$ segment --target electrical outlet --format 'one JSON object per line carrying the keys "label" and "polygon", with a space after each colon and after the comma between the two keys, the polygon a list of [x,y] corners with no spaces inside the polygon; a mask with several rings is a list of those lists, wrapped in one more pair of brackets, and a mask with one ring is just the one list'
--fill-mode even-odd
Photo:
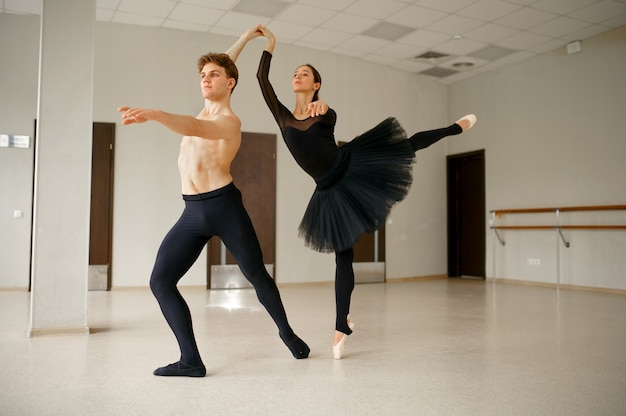
{"label": "electrical outlet", "polygon": [[527,264],[530,265],[536,266],[541,264],[541,260],[538,258],[528,258],[527,260]]}

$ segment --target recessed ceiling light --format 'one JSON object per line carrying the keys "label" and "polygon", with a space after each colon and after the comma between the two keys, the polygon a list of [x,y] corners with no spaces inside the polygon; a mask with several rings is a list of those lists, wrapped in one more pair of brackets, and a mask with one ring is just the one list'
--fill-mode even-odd
{"label": "recessed ceiling light", "polygon": [[463,38],[463,36],[458,34],[457,34],[453,36],[453,40],[459,40]]}

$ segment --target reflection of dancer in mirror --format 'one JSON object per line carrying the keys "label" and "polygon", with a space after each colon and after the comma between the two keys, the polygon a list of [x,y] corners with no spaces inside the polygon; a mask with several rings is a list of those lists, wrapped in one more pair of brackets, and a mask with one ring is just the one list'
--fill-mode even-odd
{"label": "reflection of dancer in mirror", "polygon": [[473,126],[476,121],[475,115],[467,115],[449,127],[417,133],[408,139],[405,132],[395,118],[389,118],[340,148],[336,144],[334,136],[336,113],[317,97],[322,83],[319,73],[310,64],[296,67],[292,81],[292,87],[296,97],[295,109],[291,112],[278,99],[268,77],[271,60],[276,38],[268,28],[259,25],[246,31],[232,47],[234,60],[248,41],[263,35],[269,40],[260,62],[257,75],[264,98],[280,128],[285,142],[297,163],[316,181],[316,186],[299,228],[300,234],[312,249],[323,252],[334,252],[336,259],[335,291],[336,295],[336,319],[333,343],[334,359],[342,358],[345,340],[355,327],[348,317],[352,292],[354,288],[353,255],[352,245],[362,233],[375,231],[384,223],[392,206],[406,196],[412,181],[412,165],[416,151],[425,148],[447,136],[459,134]]}
{"label": "reflection of dancer in mirror", "polygon": [[180,218],[165,237],[159,249],[150,281],[150,286],[168,323],[177,339],[181,353],[179,361],[156,369],[154,375],[203,377],[206,373],[194,336],[190,310],[177,288],[177,283],[193,264],[210,238],[218,235],[230,251],[244,274],[254,287],[258,297],[278,327],[280,337],[297,359],[308,357],[309,348],[293,331],[289,324],[276,284],[266,271],[259,243],[251,221],[242,203],[241,194],[234,184],[229,168],[241,144],[241,122],[231,109],[230,98],[238,78],[237,68],[228,54],[206,54],[199,59],[200,82],[205,106],[196,117],[169,113],[156,109],[121,107],[123,124],[141,123],[153,120],[183,136],[178,161],[185,208]]}

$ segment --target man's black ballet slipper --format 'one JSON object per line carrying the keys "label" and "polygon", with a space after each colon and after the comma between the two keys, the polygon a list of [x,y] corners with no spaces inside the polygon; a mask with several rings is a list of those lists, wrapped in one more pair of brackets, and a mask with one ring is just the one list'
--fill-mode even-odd
{"label": "man's black ballet slipper", "polygon": [[192,367],[180,362],[176,362],[163,367],[160,367],[154,370],[153,374],[159,376],[176,376],[199,377],[204,377],[206,374],[206,369],[204,365]]}
{"label": "man's black ballet slipper", "polygon": [[280,336],[283,341],[288,347],[296,359],[302,359],[307,358],[310,352],[310,349],[307,344],[296,335],[294,334],[290,337],[285,337],[279,333]]}

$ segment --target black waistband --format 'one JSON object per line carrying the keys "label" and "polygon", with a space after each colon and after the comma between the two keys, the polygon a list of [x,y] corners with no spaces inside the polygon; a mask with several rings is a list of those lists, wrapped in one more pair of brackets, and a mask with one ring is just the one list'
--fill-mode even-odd
{"label": "black waistband", "polygon": [[344,177],[349,165],[351,152],[345,149],[341,148],[339,153],[329,172],[321,178],[315,179],[318,190],[326,189],[331,187]]}
{"label": "black waistband", "polygon": [[199,201],[217,197],[233,190],[236,188],[233,182],[232,182],[227,185],[221,188],[211,191],[205,193],[189,195],[185,194],[182,195],[184,201]]}

